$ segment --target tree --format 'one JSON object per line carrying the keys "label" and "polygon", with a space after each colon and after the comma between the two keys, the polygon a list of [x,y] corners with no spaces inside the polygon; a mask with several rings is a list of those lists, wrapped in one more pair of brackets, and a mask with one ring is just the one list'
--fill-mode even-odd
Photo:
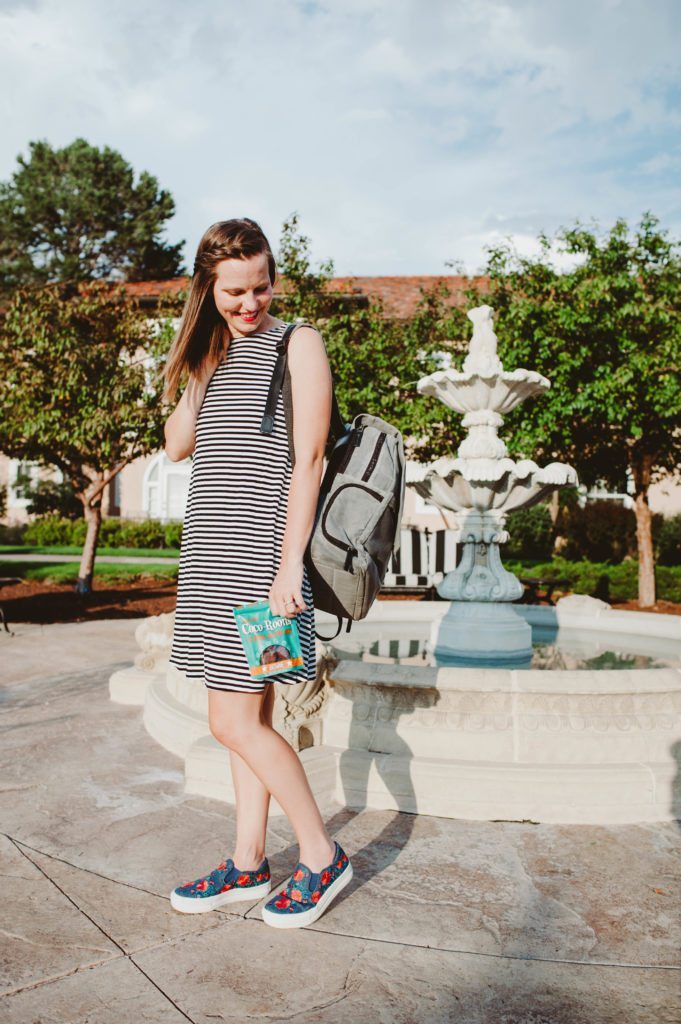
{"label": "tree", "polygon": [[0,183],[0,290],[8,295],[13,288],[67,280],[104,279],[143,280],[173,277],[182,272],[181,251],[184,241],[170,246],[160,236],[175,209],[171,193],[160,189],[156,178],[144,170],[135,182],[133,169],[118,152],[105,146],[100,150],[80,138],[61,149],[53,149],[47,141],[29,142],[29,159],[18,156],[18,168],[7,182]]}
{"label": "tree", "polygon": [[76,519],[82,516],[82,504],[75,495],[68,480],[39,480],[34,483],[28,473],[20,469],[13,487],[14,492],[21,498],[26,501],[25,510],[30,516],[43,516],[49,514],[55,514],[65,518]]}
{"label": "tree", "polygon": [[155,323],[120,286],[94,282],[76,285],[55,284],[38,289],[17,291],[6,309],[0,329],[0,450],[10,456],[60,469],[81,504],[88,525],[76,591],[90,593],[101,515],[102,495],[108,483],[130,462],[164,447],[164,424],[169,411],[161,401],[162,387],[159,365],[167,349],[172,330],[171,314],[179,300],[170,300],[159,309]]}
{"label": "tree", "polygon": [[[621,491],[628,473],[633,481],[639,565],[639,606],[650,607],[655,603],[654,555],[648,494],[651,483],[664,474],[677,472],[681,450],[681,382],[679,371],[681,340],[680,244],[658,228],[659,219],[645,212],[633,238],[621,218],[602,240],[578,222],[570,229],[559,229],[553,240],[541,233],[539,257],[522,257],[507,243],[488,249],[489,289],[483,299],[493,307],[502,360],[509,371],[521,366],[538,370],[552,381],[550,392],[536,401],[522,404],[510,415],[509,445],[517,453],[549,461],[564,459],[573,464],[584,484],[602,483]],[[559,272],[551,263],[551,248],[575,258],[576,266]],[[480,299],[474,288],[467,291],[468,300]]]}
{"label": "tree", "polygon": [[327,285],[333,274],[333,260],[328,260],[321,264],[316,272],[312,270],[309,248],[309,238],[301,233],[298,226],[299,215],[295,212],[283,223],[276,260],[278,271],[282,278],[283,295],[278,304],[290,319],[302,317],[311,321],[323,315],[326,308],[325,299]]}
{"label": "tree", "polygon": [[284,293],[272,307],[288,318],[301,317],[317,325],[323,336],[334,379],[334,387],[341,413],[348,423],[357,413],[366,411],[384,418],[403,433],[407,457],[424,461],[451,454],[463,436],[460,417],[440,403],[415,391],[417,379],[442,367],[442,352],[457,345],[449,339],[463,337],[468,322],[462,309],[452,308],[445,284],[430,290],[422,289],[420,302],[412,317],[404,320],[387,317],[379,299],[362,305],[342,301],[344,294],[328,290],[328,282],[333,273],[333,264],[330,260],[314,272],[309,251],[309,239],[299,232],[297,215],[293,214],[283,225],[277,265],[284,279]]}

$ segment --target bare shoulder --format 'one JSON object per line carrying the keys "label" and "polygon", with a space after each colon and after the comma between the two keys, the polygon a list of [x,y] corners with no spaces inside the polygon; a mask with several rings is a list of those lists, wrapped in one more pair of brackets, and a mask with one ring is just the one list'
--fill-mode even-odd
{"label": "bare shoulder", "polygon": [[294,365],[302,363],[315,355],[320,359],[326,357],[326,350],[322,336],[318,329],[308,324],[302,324],[293,331],[289,341],[288,351],[291,361]]}
{"label": "bare shoulder", "polygon": [[296,327],[292,334],[290,344],[292,344],[294,340],[302,338],[307,339],[307,344],[314,343],[313,339],[322,340],[321,334],[317,328],[307,323],[303,323]]}
{"label": "bare shoulder", "polygon": [[294,379],[301,381],[314,388],[321,386],[324,381],[331,382],[331,371],[324,342],[321,334],[315,327],[302,323],[292,334],[289,342],[288,359],[291,374]]}

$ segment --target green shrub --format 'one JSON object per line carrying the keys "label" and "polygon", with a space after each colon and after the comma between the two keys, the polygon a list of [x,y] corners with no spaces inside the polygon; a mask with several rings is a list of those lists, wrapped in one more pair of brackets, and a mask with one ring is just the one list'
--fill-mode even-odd
{"label": "green shrub", "polygon": [[657,595],[658,599],[681,603],[681,566],[657,566],[656,571]]}
{"label": "green shrub", "polygon": [[656,556],[660,566],[681,566],[681,513],[664,520],[657,531]]}
{"label": "green shrub", "polygon": [[122,547],[139,548],[156,548],[161,549],[165,547],[165,526],[157,520],[150,519],[137,522],[126,521],[122,527],[120,543]]}
{"label": "green shrub", "polygon": [[183,525],[182,521],[178,521],[168,523],[165,528],[165,544],[167,548],[174,549],[180,549],[181,545],[182,529]]}
{"label": "green shrub", "polygon": [[[638,596],[638,560],[628,560],[619,564],[595,563],[587,561],[572,561],[555,556],[551,562],[524,566],[520,563],[511,564],[507,561],[505,566],[518,575],[541,578],[567,580],[564,590],[596,597],[609,602],[636,600]],[[681,601],[681,567],[657,566],[655,574],[658,599],[676,602]]]}
{"label": "green shrub", "polygon": [[560,508],[556,530],[565,540],[560,550],[563,557],[575,561],[588,560],[592,562],[621,562],[626,558],[636,557],[636,521],[634,511],[612,501],[601,500],[587,503],[582,509],[577,505]]}
{"label": "green shrub", "polygon": [[87,523],[83,516],[82,518],[72,522],[71,539],[70,543],[75,546],[82,547],[85,542],[87,531]]}
{"label": "green shrub", "polygon": [[74,525],[74,521],[55,513],[51,513],[37,518],[27,524],[23,534],[23,543],[28,546],[68,545],[72,543],[72,533]]}
{"label": "green shrub", "polygon": [[507,519],[507,529],[509,533],[509,541],[503,546],[502,553],[504,558],[538,560],[550,558],[553,552],[555,536],[554,529],[548,506],[543,503],[527,508],[511,512]]}
{"label": "green shrub", "polygon": [[[101,522],[98,540],[98,547],[125,548],[154,548],[179,547],[182,523],[161,524],[158,520],[130,521],[122,520],[115,517],[104,517]],[[80,547],[84,546],[87,530],[87,523],[84,517],[74,520],[53,514],[35,518],[30,524],[21,525],[21,540],[3,540],[2,543],[22,543],[28,546],[71,546]],[[9,532],[5,527],[5,537],[18,536]]]}
{"label": "green shrub", "polygon": [[26,522],[12,526],[4,525],[0,524],[0,544],[5,545],[18,546],[25,543],[23,538],[27,527]]}
{"label": "green shrub", "polygon": [[122,542],[124,522],[116,517],[105,517],[101,522],[98,540],[98,545],[104,547],[117,548],[123,546]]}
{"label": "green shrub", "polygon": [[[179,548],[182,534],[182,521],[162,523],[157,519],[144,519],[138,522],[106,515],[101,521],[97,545],[103,548]],[[11,527],[0,527],[0,544],[25,544],[32,547],[49,547],[53,545],[69,545],[83,547],[88,526],[85,518],[71,519],[51,513],[47,515],[38,516],[29,523]]]}

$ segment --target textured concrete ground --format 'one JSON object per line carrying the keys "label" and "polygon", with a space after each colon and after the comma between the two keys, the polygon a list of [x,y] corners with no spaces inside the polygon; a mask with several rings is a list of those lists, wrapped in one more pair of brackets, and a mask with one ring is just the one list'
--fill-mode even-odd
{"label": "textured concrete ground", "polygon": [[[208,871],[233,850],[234,808],[184,794],[181,762],[158,746],[143,729],[140,709],[113,704],[108,697],[108,675],[133,660],[135,619],[48,626],[12,624],[17,636],[0,635],[2,759],[2,990],[0,1018],[10,1024],[104,1024],[245,1021],[339,1022],[522,1024],[677,1024],[681,1018],[681,823],[624,827],[583,827],[455,820],[325,806],[327,826],[352,859],[355,877],[327,912],[309,928],[278,932],[261,921],[259,903],[242,903],[207,915],[185,916],[170,909],[168,894],[173,885]],[[267,848],[275,886],[286,880],[298,856],[295,838],[285,819],[272,819]]]}

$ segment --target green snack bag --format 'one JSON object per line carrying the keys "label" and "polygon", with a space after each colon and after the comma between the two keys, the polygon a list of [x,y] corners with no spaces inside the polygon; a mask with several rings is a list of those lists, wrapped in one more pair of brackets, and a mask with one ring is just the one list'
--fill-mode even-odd
{"label": "green snack bag", "polygon": [[304,665],[297,623],[295,619],[274,616],[271,612],[268,599],[254,603],[235,607],[233,611],[250,670],[250,675],[256,677],[273,675],[296,669]]}

